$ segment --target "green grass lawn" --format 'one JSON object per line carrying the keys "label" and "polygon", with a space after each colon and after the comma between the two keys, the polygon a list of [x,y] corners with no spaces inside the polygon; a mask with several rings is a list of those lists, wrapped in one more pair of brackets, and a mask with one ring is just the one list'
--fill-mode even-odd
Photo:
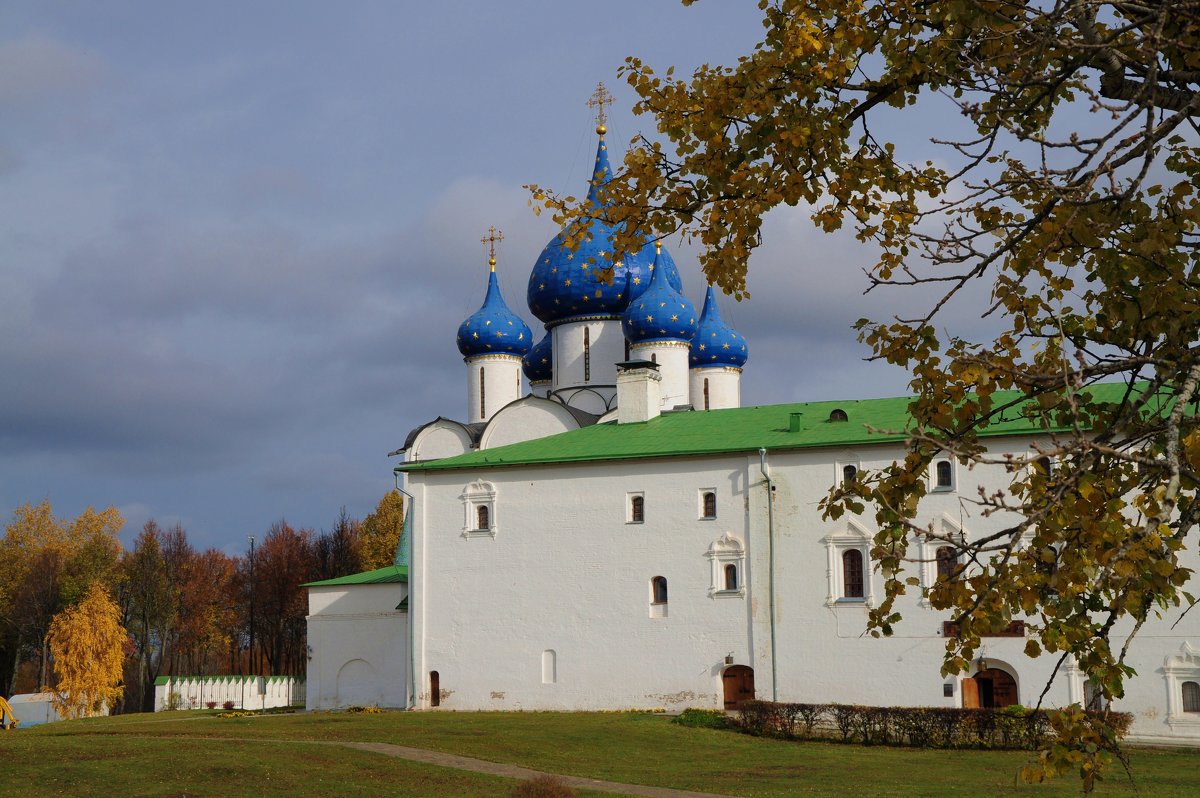
{"label": "green grass lawn", "polygon": [[[864,797],[871,796],[1078,796],[1078,780],[1066,779],[1047,785],[1017,785],[1014,775],[1030,755],[1020,752],[940,751],[765,740],[728,732],[679,727],[663,716],[626,714],[396,712],[377,715],[323,713],[220,719],[207,712],[178,712],[57,723],[0,736],[0,785],[23,785],[20,794],[222,795],[249,784],[266,786],[265,795],[504,796],[514,782],[333,747],[296,744],[300,741],[386,742],[447,752],[546,771],[618,781],[757,797],[811,795]],[[1200,794],[1200,759],[1195,751],[1132,749],[1131,756],[1138,791],[1115,769],[1096,795],[1194,798]],[[31,782],[44,784],[41,792],[24,789]]]}

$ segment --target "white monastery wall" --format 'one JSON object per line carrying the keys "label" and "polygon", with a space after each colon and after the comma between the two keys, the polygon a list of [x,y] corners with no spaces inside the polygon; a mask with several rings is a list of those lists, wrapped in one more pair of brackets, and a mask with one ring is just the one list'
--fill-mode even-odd
{"label": "white monastery wall", "polygon": [[[847,466],[875,470],[902,456],[902,446],[893,445],[771,453],[767,460],[775,490],[775,683],[772,687],[767,488],[756,456],[646,460],[413,474],[419,505],[415,545],[422,575],[438,562],[436,585],[420,585],[418,706],[430,706],[429,671],[438,671],[442,706],[449,709],[587,709],[641,707],[721,706],[724,658],[754,667],[756,697],[791,701],[940,706],[961,706],[961,677],[941,677],[946,613],[930,610],[915,589],[896,606],[904,617],[890,639],[864,636],[868,606],[882,597],[882,578],[871,570],[867,556],[875,529],[873,515],[824,521],[817,505]],[[1115,708],[1135,714],[1134,735],[1143,739],[1200,734],[1200,723],[1170,708],[1165,698],[1186,678],[1200,680],[1200,620],[1190,616],[1173,631],[1178,610],[1139,633],[1132,663],[1139,673]],[[1013,519],[981,516],[971,503],[981,485],[989,491],[1007,486],[1012,477],[999,468],[969,470],[953,462],[951,487],[932,490],[921,506],[920,520],[940,530],[974,537],[1000,530]],[[1035,705],[1058,658],[1026,658],[1023,637],[987,637],[981,654],[1015,677],[1020,704]],[[714,595],[713,544],[727,534],[745,547],[737,593]],[[846,600],[842,595],[841,551],[855,546],[863,552],[867,578],[866,600]],[[472,530],[463,487],[486,478],[492,503],[492,530]],[[1055,707],[1084,699],[1079,673],[1064,667],[1043,702]],[[909,556],[930,560],[910,567],[927,585],[935,578],[934,546],[913,541]],[[650,579],[662,575],[669,581],[665,617],[652,617]],[[993,453],[1029,454],[1030,440],[991,441]],[[704,520],[701,495],[709,489],[716,493],[717,518]],[[630,497],[642,495],[644,522],[630,522]],[[556,673],[543,681],[543,657],[552,650]],[[1193,551],[1187,564],[1200,569]]]}
{"label": "white monastery wall", "polygon": [[307,710],[352,706],[408,707],[408,614],[396,609],[407,595],[407,586],[400,583],[309,588],[308,642],[309,648]]}
{"label": "white monastery wall", "polygon": [[[437,583],[413,587],[418,592],[419,706],[430,706],[429,672],[438,671],[442,708],[525,709],[585,709],[711,706],[721,703],[721,671],[726,654],[746,664],[748,604],[744,591],[714,597],[710,546],[725,535],[745,541],[744,472],[736,463],[657,461],[639,464],[640,474],[620,473],[608,464],[500,469],[489,472],[495,493],[494,530],[467,530],[446,520],[464,518],[461,495],[474,476],[466,471],[422,475],[416,536],[418,574],[429,573],[430,564],[454,562],[454,568],[437,568]],[[701,519],[701,487],[717,493],[717,518]],[[668,579],[666,606],[652,604],[651,581],[656,575]],[[644,497],[644,522],[633,522],[629,512],[630,496]]]}
{"label": "white monastery wall", "polygon": [[305,701],[305,680],[282,676],[261,677],[236,675],[190,676],[158,677],[155,684],[155,711],[199,709],[212,702],[218,708],[231,701],[235,709],[259,710],[303,705]]}

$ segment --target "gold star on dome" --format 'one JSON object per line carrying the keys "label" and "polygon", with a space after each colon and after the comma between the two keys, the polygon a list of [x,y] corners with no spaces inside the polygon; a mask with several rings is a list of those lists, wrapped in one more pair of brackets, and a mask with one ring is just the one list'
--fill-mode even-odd
{"label": "gold star on dome", "polygon": [[582,301],[586,302],[589,301],[590,297],[586,294],[581,297]]}
{"label": "gold star on dome", "polygon": [[571,286],[571,281],[570,279],[566,279],[565,281],[564,279],[564,285],[567,287]]}
{"label": "gold star on dome", "polygon": [[557,267],[555,267],[551,269],[552,274],[556,274],[558,270]]}
{"label": "gold star on dome", "polygon": [[665,306],[666,303],[664,302],[660,302],[659,305],[660,308]]}
{"label": "gold star on dome", "polygon": [[706,347],[705,346],[704,344],[700,344],[699,347],[699,351],[704,351]]}
{"label": "gold star on dome", "polygon": [[511,320],[507,320],[508,327],[509,326],[513,326],[513,322]]}
{"label": "gold star on dome", "polygon": [[678,320],[678,315],[676,314],[672,314],[670,318],[670,321],[675,322],[679,321]]}
{"label": "gold star on dome", "polygon": [[730,348],[728,343],[725,343],[722,348],[725,350],[727,350]]}
{"label": "gold star on dome", "polygon": [[518,339],[520,341],[524,339],[523,332],[518,334]]}
{"label": "gold star on dome", "polygon": [[473,339],[478,339],[479,335],[478,336],[478,332],[473,332],[472,335]]}
{"label": "gold star on dome", "polygon": [[545,285],[544,283],[540,283],[538,289],[539,291],[545,289]]}
{"label": "gold star on dome", "polygon": [[490,326],[491,322],[491,320],[486,320],[485,322],[485,326]]}
{"label": "gold star on dome", "polygon": [[634,285],[640,285],[641,279],[640,281],[640,277],[635,276],[632,281]]}
{"label": "gold star on dome", "polygon": [[[594,293],[595,298],[599,298],[603,295],[601,289],[596,289]],[[619,299],[619,294],[618,297]]]}
{"label": "gold star on dome", "polygon": [[568,253],[567,255],[567,259],[568,261],[573,260],[574,253]]}
{"label": "gold star on dome", "polygon": [[645,318],[648,323],[653,322],[653,320],[654,320],[652,315],[647,315]]}
{"label": "gold star on dome", "polygon": [[504,331],[498,330],[495,333],[495,334],[497,338],[503,338],[505,335]]}

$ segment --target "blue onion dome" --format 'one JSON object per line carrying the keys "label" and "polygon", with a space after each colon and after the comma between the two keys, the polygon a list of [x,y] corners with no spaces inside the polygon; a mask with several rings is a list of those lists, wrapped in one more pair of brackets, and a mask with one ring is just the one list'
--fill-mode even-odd
{"label": "blue onion dome", "polygon": [[722,320],[717,306],[713,287],[709,285],[696,335],[692,338],[689,361],[692,368],[718,367],[727,367],[742,368],[748,359],[748,350],[746,340]]}
{"label": "blue onion dome", "polygon": [[[592,218],[579,234],[582,239],[573,251],[566,246],[567,230],[561,231],[544,249],[536,261],[528,283],[527,300],[531,312],[544,323],[551,325],[574,317],[618,316],[627,308],[632,298],[640,296],[649,286],[656,254],[650,243],[616,263],[612,263],[614,227]],[[612,176],[602,128],[598,128],[600,138],[587,200],[592,209],[602,207],[598,191]],[[668,253],[663,253],[660,261],[670,283],[678,292],[683,289],[677,266]],[[608,284],[599,279],[600,273],[612,266],[612,281]]]}
{"label": "blue onion dome", "polygon": [[510,354],[523,357],[532,347],[532,332],[526,323],[509,309],[502,297],[495,271],[495,258],[490,258],[491,269],[486,297],[481,308],[462,323],[458,329],[457,340],[458,348],[465,358],[469,358],[489,354]]}
{"label": "blue onion dome", "polygon": [[540,341],[523,357],[523,371],[527,379],[532,383],[550,381],[552,377],[552,337],[548,330]]}
{"label": "blue onion dome", "polygon": [[623,316],[623,327],[626,339],[632,344],[656,341],[690,341],[697,331],[697,319],[694,305],[681,294],[670,282],[663,267],[660,253],[655,262],[649,287],[636,299],[631,301]]}

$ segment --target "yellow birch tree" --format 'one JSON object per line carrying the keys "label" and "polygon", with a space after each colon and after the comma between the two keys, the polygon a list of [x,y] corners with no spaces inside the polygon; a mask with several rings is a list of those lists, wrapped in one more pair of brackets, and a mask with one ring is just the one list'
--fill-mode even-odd
{"label": "yellow birch tree", "polygon": [[362,567],[366,570],[382,568],[393,564],[400,544],[404,520],[403,497],[398,491],[392,490],[382,497],[375,511],[367,516],[362,523]]}
{"label": "yellow birch tree", "polygon": [[53,706],[62,718],[71,719],[98,714],[106,704],[110,706],[123,696],[122,678],[127,634],[121,624],[119,607],[102,584],[94,582],[81,601],[56,615],[50,625],[49,642],[57,684],[51,692]]}

